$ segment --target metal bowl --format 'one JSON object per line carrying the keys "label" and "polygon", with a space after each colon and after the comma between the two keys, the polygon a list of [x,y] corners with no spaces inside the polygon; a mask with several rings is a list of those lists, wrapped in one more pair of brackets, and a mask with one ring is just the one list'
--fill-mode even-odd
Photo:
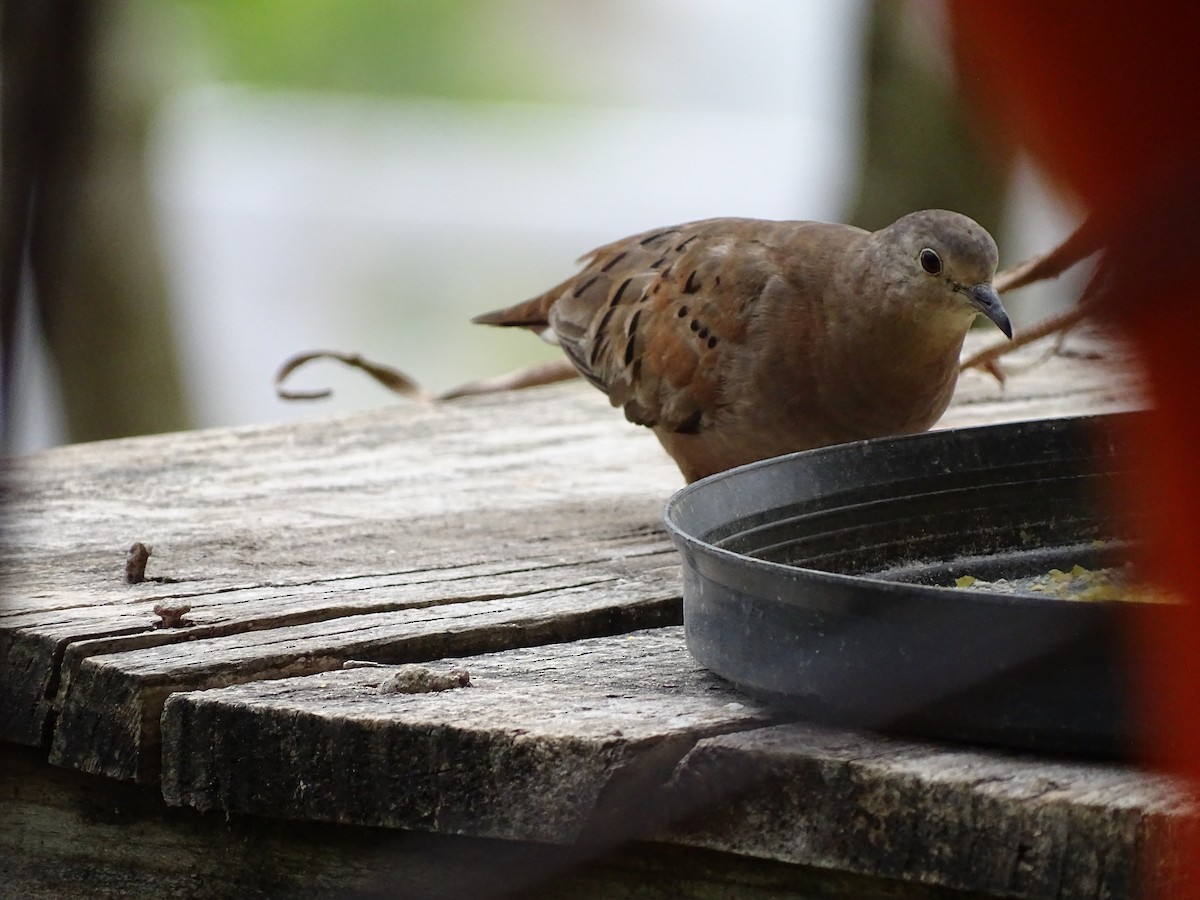
{"label": "metal bowl", "polygon": [[849,725],[1037,750],[1108,757],[1133,755],[1137,738],[1124,642],[1131,615],[1174,615],[1169,604],[1065,600],[1028,593],[1002,594],[954,587],[956,576],[1020,578],[1078,565],[1093,568],[1127,559],[1132,515],[1117,521],[1102,498],[1131,459],[1113,437],[1114,415],[969,428],[847,444],[781,457],[711,476],[679,491],[667,504],[664,519],[684,559],[684,617],[688,648],[704,666],[749,691],[795,708],[808,717]]}

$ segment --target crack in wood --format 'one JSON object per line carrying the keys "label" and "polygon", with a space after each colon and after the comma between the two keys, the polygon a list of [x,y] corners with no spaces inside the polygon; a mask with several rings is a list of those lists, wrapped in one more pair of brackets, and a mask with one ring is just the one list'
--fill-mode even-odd
{"label": "crack in wood", "polygon": [[[341,636],[319,623],[254,633],[242,632],[202,641],[164,642],[158,646],[96,653],[88,646],[71,647],[63,665],[73,674],[60,692],[60,713],[51,744],[51,761],[112,777],[150,781],[157,773],[158,716],[167,696],[172,692],[206,690],[257,681],[271,681],[339,670],[348,658],[390,663],[417,663],[452,655],[463,655],[572,640],[680,622],[682,602],[672,577],[667,583],[673,588],[655,599],[644,586],[609,578],[565,590],[560,588],[509,598],[498,609],[495,602],[443,605],[433,609],[403,608],[390,615],[361,615],[349,618],[363,625]],[[623,594],[635,599],[626,608],[614,602]],[[138,710],[132,717],[121,710]],[[591,608],[581,601],[590,596]],[[99,730],[104,738],[92,740]]]}
{"label": "crack in wood", "polygon": [[[1064,768],[1058,792],[1004,775],[1025,763],[859,735],[828,736],[763,709],[695,666],[677,629],[637,630],[681,623],[681,573],[657,513],[679,476],[648,434],[613,418],[602,397],[566,388],[449,405],[436,416],[380,411],[321,422],[164,436],[54,451],[19,463],[9,474],[4,581],[14,601],[0,615],[0,723],[21,741],[48,743],[55,763],[116,778],[155,782],[175,802],[257,816],[288,816],[543,841],[644,835],[649,822],[667,820],[657,839],[803,864],[856,866],[929,884],[1008,885],[1042,900],[1068,882],[1121,893],[1129,859],[1190,812],[1154,793],[1144,775]],[[968,372],[942,426],[1126,408],[1138,400],[1094,362],[1056,358],[1000,388]],[[379,669],[340,669],[345,660],[424,663],[456,657],[476,686],[442,694],[379,695]],[[127,588],[115,563],[133,535],[152,539],[164,571],[202,573],[206,581],[171,587]],[[149,630],[153,603],[185,600],[197,624],[185,631]],[[141,502],[117,507],[134,484]],[[698,813],[683,828],[678,811]]]}
{"label": "crack in wood", "polygon": [[[677,566],[655,564],[671,558],[675,552],[654,550],[614,557],[596,554],[583,561],[569,560],[545,566],[483,566],[484,570],[461,574],[466,567],[447,567],[454,577],[392,583],[368,576],[336,581],[344,590],[322,597],[323,588],[305,592],[270,596],[263,588],[239,586],[213,593],[227,598],[223,608],[195,605],[192,625],[186,629],[155,629],[148,608],[144,623],[123,626],[90,624],[82,632],[52,642],[48,677],[26,701],[26,716],[34,717],[23,737],[12,731],[10,736],[26,743],[51,743],[58,717],[81,661],[88,657],[211,639],[242,633],[268,631],[399,611],[502,602],[614,585],[633,578],[632,583],[653,584],[664,579],[677,580]],[[425,589],[482,584],[502,584],[507,577],[511,584],[505,589],[421,596]],[[409,592],[413,595],[401,600],[383,599],[389,590]],[[373,598],[361,603],[338,602],[338,596]],[[201,617],[224,614],[229,619],[205,623]],[[546,576],[552,571],[566,576],[556,584]],[[254,603],[270,611],[265,616],[254,611]],[[286,606],[290,602],[307,604],[298,609]],[[527,575],[533,580],[513,581]],[[151,603],[146,597],[138,607]]]}
{"label": "crack in wood", "polygon": [[[1151,872],[1145,868],[1144,830],[1172,815],[1173,827],[1195,827],[1195,808],[1189,814],[1175,804],[1187,795],[1166,780],[1121,765],[990,753],[984,750],[876,737],[800,722],[701,742],[680,768],[677,789],[709,797],[724,811],[722,817],[696,817],[669,839],[783,859],[1002,895],[1050,900],[1055,897],[1089,898],[1101,884],[1101,896],[1129,897],[1146,876],[1169,883],[1170,860]],[[738,792],[714,793],[714,786],[756,772]],[[774,825],[774,838],[762,830],[764,821]]]}
{"label": "crack in wood", "polygon": [[[670,543],[663,541],[658,546],[643,548],[638,551],[564,559],[562,552],[523,556],[524,565],[494,568],[488,563],[474,562],[457,565],[415,568],[308,579],[264,580],[251,583],[224,585],[192,590],[177,590],[100,598],[90,597],[80,602],[38,607],[36,612],[39,617],[52,612],[72,612],[83,607],[92,610],[106,606],[143,607],[158,602],[178,600],[194,600],[245,593],[252,594],[283,589],[310,588],[293,594],[272,595],[272,599],[284,599],[314,595],[336,586],[355,590],[447,584],[484,577],[529,574],[658,557],[674,558],[676,552]],[[0,620],[30,616],[31,609],[0,609]],[[413,575],[435,575],[439,573],[456,573],[467,569],[477,570],[459,574],[448,574],[444,577],[407,578]],[[539,559],[554,560],[544,564],[532,564]],[[354,582],[365,582],[361,588],[353,587]],[[198,583],[194,580],[178,579],[179,582]],[[262,598],[250,597],[248,603]]]}

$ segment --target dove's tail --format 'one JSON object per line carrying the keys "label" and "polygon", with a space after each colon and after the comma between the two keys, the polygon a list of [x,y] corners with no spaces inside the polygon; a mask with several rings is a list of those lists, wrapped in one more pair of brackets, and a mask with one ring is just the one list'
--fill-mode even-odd
{"label": "dove's tail", "polygon": [[489,312],[474,317],[471,321],[476,324],[510,327],[521,327],[539,331],[548,327],[549,308],[558,295],[553,291],[512,306]]}

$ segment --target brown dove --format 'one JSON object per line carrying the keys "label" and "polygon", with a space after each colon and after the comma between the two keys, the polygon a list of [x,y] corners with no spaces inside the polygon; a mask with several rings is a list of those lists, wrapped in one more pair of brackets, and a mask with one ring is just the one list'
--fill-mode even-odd
{"label": "brown dove", "polygon": [[941,210],[915,212],[876,232],[821,222],[717,218],[652,230],[607,244],[582,257],[581,272],[524,303],[475,317],[477,323],[528,328],[559,344],[576,368],[635,423],[651,428],[689,482],[728,468],[777,455],[852,440],[924,431],[942,415],[954,391],[964,336],[978,314],[986,316],[1011,338],[1011,323],[991,282],[997,265],[997,247],[987,231],[965,215]]}

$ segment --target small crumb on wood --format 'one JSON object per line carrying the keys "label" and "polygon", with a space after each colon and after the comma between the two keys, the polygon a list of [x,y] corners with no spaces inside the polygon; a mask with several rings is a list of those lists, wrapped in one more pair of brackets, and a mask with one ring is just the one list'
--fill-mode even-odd
{"label": "small crumb on wood", "polygon": [[128,551],[125,568],[125,579],[127,584],[137,584],[144,581],[147,564],[153,548],[141,542],[135,542]]}
{"label": "small crumb on wood", "polygon": [[179,579],[167,576],[146,576],[147,565],[153,550],[152,546],[136,541],[130,548],[127,556],[125,570],[125,582],[130,585],[148,582],[159,584],[169,584],[178,583]]}
{"label": "small crumb on wood", "polygon": [[160,629],[168,628],[185,627],[192,623],[183,618],[186,613],[190,611],[192,607],[186,604],[173,605],[163,604],[155,604],[152,611],[161,618],[153,627]]}
{"label": "small crumb on wood", "polygon": [[401,693],[410,694],[446,691],[471,686],[468,669],[456,668],[444,673],[440,673],[422,665],[406,665],[398,668],[395,672],[379,685],[378,690],[381,694]]}

